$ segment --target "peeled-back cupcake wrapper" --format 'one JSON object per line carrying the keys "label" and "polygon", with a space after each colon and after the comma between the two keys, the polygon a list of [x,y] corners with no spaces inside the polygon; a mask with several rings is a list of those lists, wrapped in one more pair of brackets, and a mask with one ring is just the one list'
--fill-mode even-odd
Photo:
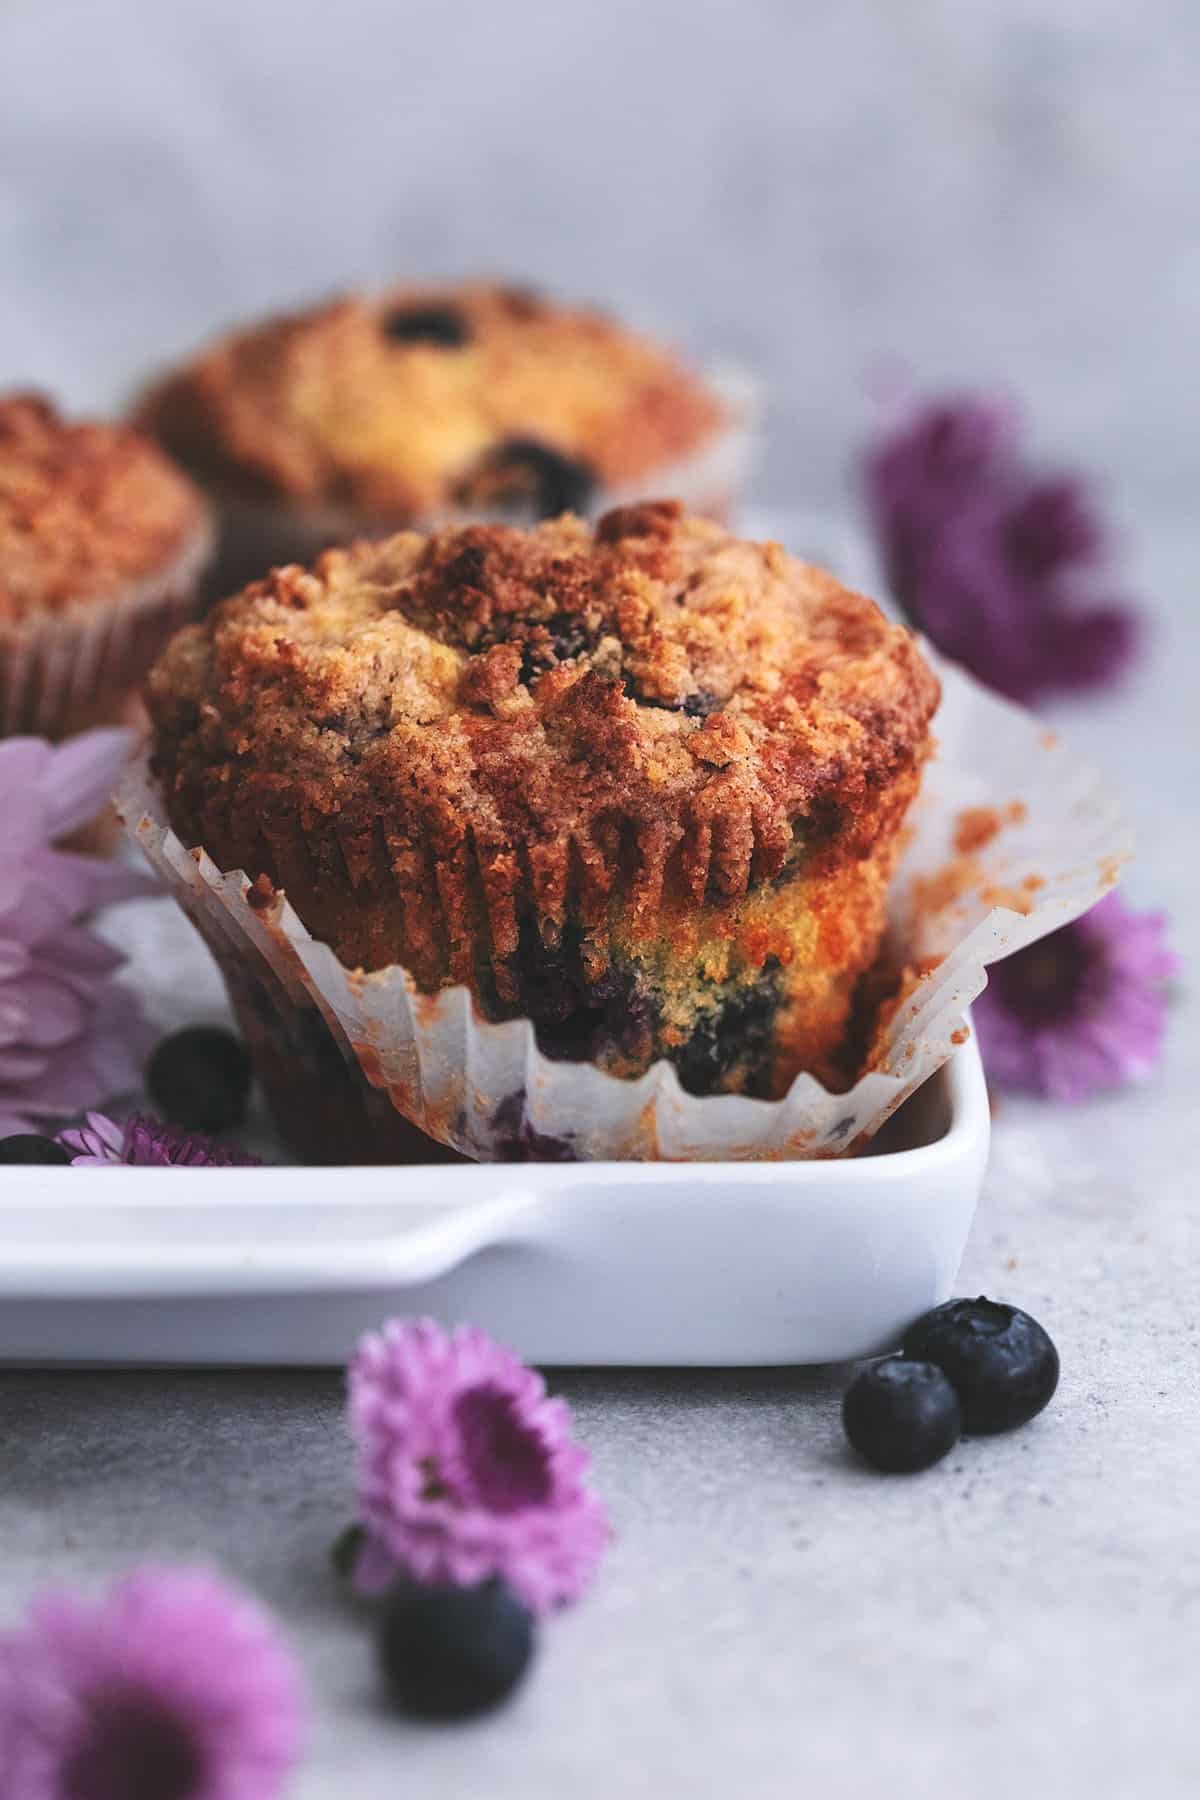
{"label": "peeled-back cupcake wrapper", "polygon": [[115,598],[81,602],[58,611],[37,611],[20,620],[0,621],[0,737],[21,734],[56,736],[107,715],[114,699],[137,685],[169,634],[193,615],[199,576],[212,551],[212,530],[207,524],[197,531],[167,569],[137,583],[129,583]]}
{"label": "peeled-back cupcake wrapper", "polygon": [[[211,585],[224,592],[283,561],[311,562],[325,547],[366,537],[382,537],[397,529],[431,529],[477,522],[529,524],[528,514],[502,509],[490,511],[449,509],[430,517],[387,524],[379,520],[366,529],[362,513],[341,505],[294,506],[223,492],[216,497],[222,524],[222,551]],[[727,521],[737,504],[754,455],[761,404],[758,388],[749,376],[726,369],[708,373],[707,383],[724,405],[728,422],[689,457],[654,472],[639,482],[601,488],[588,510],[590,516],[647,498],[671,496],[682,501],[688,511]]]}
{"label": "peeled-back cupcake wrapper", "polygon": [[[941,959],[898,1009],[889,1026],[880,1065],[845,1093],[831,1093],[803,1074],[780,1101],[687,1095],[665,1062],[633,1081],[541,1055],[527,1020],[493,1023],[480,1018],[464,986],[425,996],[398,966],[367,974],[345,969],[327,946],[313,940],[283,895],[264,906],[252,904],[244,872],[220,872],[201,849],[189,849],[175,836],[145,765],[131,770],[117,799],[127,827],[228,968],[241,966],[269,1005],[323,1019],[331,1042],[404,1117],[444,1144],[483,1161],[527,1150],[587,1159],[783,1159],[838,1155],[863,1142],[941,1065],[969,1032],[965,1009],[986,984],[986,965],[1037,940],[1090,908],[1116,880],[1132,846],[1107,782],[1073,758],[1035,718],[992,694],[926,650],[944,685],[935,727],[939,747],[909,821],[910,836],[892,891],[891,930],[905,960]],[[303,1041],[296,1018],[281,1017],[284,1038]]]}

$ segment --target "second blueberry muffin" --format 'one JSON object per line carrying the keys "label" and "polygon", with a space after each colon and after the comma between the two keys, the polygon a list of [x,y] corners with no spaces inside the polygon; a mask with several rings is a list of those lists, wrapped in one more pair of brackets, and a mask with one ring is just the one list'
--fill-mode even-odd
{"label": "second blueberry muffin", "polygon": [[156,762],[173,830],[220,865],[285,891],[304,923],[350,969],[404,965],[426,992],[465,982],[488,1017],[529,1016],[544,1051],[633,1076],[665,1056],[688,1091],[780,1096],[801,1069],[836,1079],[858,982],[877,954],[901,823],[918,784],[939,688],[910,634],[819,570],[660,502],[609,512],[593,529],[571,516],[528,530],[478,525],[327,552],[312,570],[281,568],[176,637],[149,680]]}
{"label": "second blueberry muffin", "polygon": [[680,492],[687,468],[698,485],[691,502],[706,511],[730,505],[736,456],[720,454],[731,424],[721,399],[670,350],[596,312],[557,303],[528,289],[478,282],[354,295],[248,326],[213,344],[149,391],[138,417],[213,494],[225,524],[222,578],[245,580],[284,560],[308,560],[329,544],[467,517],[522,523],[654,492]]}

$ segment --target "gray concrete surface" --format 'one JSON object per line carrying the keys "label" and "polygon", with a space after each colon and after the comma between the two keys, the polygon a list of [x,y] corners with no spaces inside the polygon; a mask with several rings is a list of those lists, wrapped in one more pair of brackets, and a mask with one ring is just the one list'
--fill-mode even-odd
{"label": "gray concrete surface", "polygon": [[0,1619],[47,1578],[95,1581],[142,1556],[212,1559],[262,1593],[295,1640],[314,1691],[314,1737],[295,1800],[382,1800],[413,1792],[434,1800],[616,1800],[701,1796],[912,1800],[962,1790],[981,1800],[1028,1792],[1064,1800],[1182,1800],[1200,1787],[1200,1741],[1195,1704],[1200,1628],[1200,1265],[1195,1184],[1200,1152],[1195,803],[1200,745],[1194,715],[1200,617],[1193,604],[1197,534],[1148,520],[1133,576],[1156,602],[1153,657],[1121,699],[1060,710],[1060,723],[1114,774],[1141,826],[1142,850],[1127,887],[1133,901],[1170,907],[1185,970],[1165,1064],[1150,1085],[1073,1111],[1005,1100],[996,1120],[992,1165],[960,1285],[1025,1303],[1056,1335],[1065,1372],[1054,1408],[1021,1434],[965,1444],[939,1468],[913,1480],[877,1478],[847,1458],[837,1424],[844,1370],[677,1374],[581,1372],[562,1377],[615,1517],[618,1539],[591,1596],[548,1626],[538,1673],[510,1711],[468,1730],[418,1730],[387,1719],[378,1706],[367,1639],[326,1575],[325,1550],[349,1508],[349,1463],[336,1376],[297,1374],[0,1374]]}

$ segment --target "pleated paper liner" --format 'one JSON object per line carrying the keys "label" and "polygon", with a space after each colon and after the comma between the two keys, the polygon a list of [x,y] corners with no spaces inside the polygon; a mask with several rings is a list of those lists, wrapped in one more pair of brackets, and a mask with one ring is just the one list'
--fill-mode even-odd
{"label": "pleated paper liner", "polygon": [[144,675],[173,631],[195,615],[200,577],[213,549],[213,529],[205,522],[167,567],[105,599],[83,601],[54,612],[39,611],[17,620],[0,621],[0,736],[27,734],[58,738],[100,723],[125,723]]}
{"label": "pleated paper liner", "polygon": [[118,799],[127,827],[215,952],[284,1132],[313,1160],[392,1160],[407,1154],[394,1113],[453,1151],[478,1159],[792,1159],[839,1155],[860,1146],[944,1063],[969,1030],[965,1011],[986,983],[986,966],[1087,911],[1116,880],[1130,849],[1130,836],[1107,783],[1078,761],[1032,716],[995,696],[926,650],[944,685],[935,729],[939,747],[911,816],[910,835],[892,889],[891,930],[903,958],[934,968],[917,982],[889,1023],[873,1069],[846,1092],[834,1093],[802,1074],[781,1101],[687,1095],[665,1062],[632,1082],[541,1054],[529,1022],[483,1020],[463,985],[425,995],[399,966],[367,974],[343,968],[329,947],[312,938],[283,895],[262,903],[242,871],[220,871],[201,848],[185,847],[171,829],[145,765],[131,769]]}
{"label": "pleated paper liner", "polygon": [[[370,520],[352,508],[330,504],[305,506],[245,496],[228,489],[215,491],[212,496],[220,521],[220,549],[205,584],[206,599],[219,599],[263,575],[269,568],[290,562],[311,563],[323,549],[366,537],[381,538],[401,529],[431,530],[443,526],[480,522],[528,525],[529,513],[516,510],[450,509],[420,520]],[[754,456],[761,405],[757,387],[747,375],[726,370],[709,373],[708,384],[723,402],[728,422],[687,458],[650,473],[643,481],[599,490],[588,512],[591,516],[647,498],[678,498],[690,511],[728,523],[734,515]]]}

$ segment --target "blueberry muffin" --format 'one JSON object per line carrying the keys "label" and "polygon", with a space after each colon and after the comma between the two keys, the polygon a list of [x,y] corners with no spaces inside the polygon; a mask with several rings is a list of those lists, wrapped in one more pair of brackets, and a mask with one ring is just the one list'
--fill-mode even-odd
{"label": "blueberry muffin", "polygon": [[286,895],[309,930],[353,970],[402,964],[425,992],[466,983],[487,1018],[529,1017],[544,1051],[632,1077],[666,1057],[689,1092],[781,1096],[801,1069],[835,1081],[858,982],[876,957],[901,824],[919,782],[939,687],[908,631],[778,545],[746,542],[666,501],[611,511],[592,528],[571,515],[527,530],[479,524],[326,552],[312,570],[280,568],[177,636],[149,678],[155,764],[172,826],[186,844]]}
{"label": "blueberry muffin", "polygon": [[729,435],[723,402],[667,350],[593,312],[559,306],[524,288],[469,284],[435,289],[402,288],[377,297],[352,296],[250,327],[218,342],[146,394],[138,418],[220,501],[228,530],[223,574],[247,579],[279,561],[308,560],[329,543],[464,517],[522,522],[593,509],[599,498],[679,490],[689,466],[707,491],[704,506],[727,503],[730,473],[708,465]]}
{"label": "blueberry muffin", "polygon": [[33,393],[0,395],[0,733],[62,736],[75,729],[123,717],[146,670],[174,629],[188,616],[211,539],[206,506],[197,490],[151,441],[124,425],[66,422],[49,401]]}

